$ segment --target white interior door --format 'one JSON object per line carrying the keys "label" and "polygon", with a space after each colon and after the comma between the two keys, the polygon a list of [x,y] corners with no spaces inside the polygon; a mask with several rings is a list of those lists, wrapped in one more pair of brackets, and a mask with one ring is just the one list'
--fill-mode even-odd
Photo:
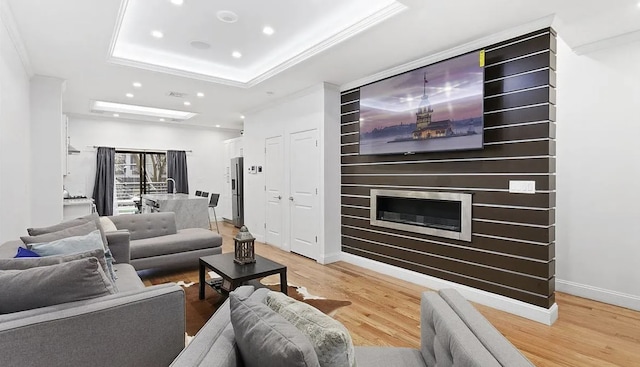
{"label": "white interior door", "polygon": [[317,197],[319,177],[319,149],[317,145],[317,129],[290,134],[290,234],[291,251],[316,260],[319,253],[317,239],[318,232],[319,210]]}
{"label": "white interior door", "polygon": [[265,242],[282,248],[283,212],[283,203],[285,199],[283,193],[284,175],[283,162],[284,158],[283,153],[283,139],[281,135],[276,137],[267,138],[265,142],[265,168],[264,166],[265,180],[266,210],[265,225]]}

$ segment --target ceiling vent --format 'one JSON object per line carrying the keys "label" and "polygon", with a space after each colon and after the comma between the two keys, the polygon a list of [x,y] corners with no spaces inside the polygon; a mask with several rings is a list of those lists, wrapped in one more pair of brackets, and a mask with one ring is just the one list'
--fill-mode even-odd
{"label": "ceiling vent", "polygon": [[179,92],[173,91],[169,91],[167,95],[170,97],[181,98],[185,98],[189,95],[186,93]]}

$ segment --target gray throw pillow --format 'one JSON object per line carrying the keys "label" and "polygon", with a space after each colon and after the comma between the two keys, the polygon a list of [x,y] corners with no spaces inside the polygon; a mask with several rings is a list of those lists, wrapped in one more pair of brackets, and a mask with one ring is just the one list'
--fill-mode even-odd
{"label": "gray throw pillow", "polygon": [[[35,252],[41,256],[45,256],[62,255],[90,251],[97,249],[101,249],[104,251],[103,243],[100,235],[99,230],[95,229],[87,235],[81,236],[65,237],[54,241],[41,243],[31,243],[27,245],[28,249]],[[104,252],[104,260],[106,264],[107,271],[114,285],[117,278],[113,269],[111,256],[110,252]],[[46,236],[50,236],[54,238],[60,233],[67,231],[81,231],[76,228],[86,226],[87,228],[93,226],[93,222],[89,222],[83,225],[66,229],[58,232],[32,237],[40,239],[47,238]]]}
{"label": "gray throw pillow", "polygon": [[97,258],[106,274],[108,271],[105,260],[103,249],[100,248],[89,251],[64,255],[60,255],[41,257],[13,258],[0,258],[0,270],[22,270],[37,267],[54,265],[62,263],[89,257],[93,257]]}
{"label": "gray throw pillow", "polygon": [[110,270],[107,264],[104,251],[101,247],[93,250],[65,255],[60,255],[40,257],[16,258],[0,258],[0,270],[21,270],[43,266],[48,266],[85,258],[92,257],[97,258],[104,272],[109,275],[109,277],[116,292],[118,291],[115,281],[110,275]]}
{"label": "gray throw pillow", "polygon": [[103,241],[105,245],[105,253],[108,253],[108,243],[103,229],[100,220],[100,218],[96,212],[91,214],[71,220],[60,223],[52,226],[39,228],[28,228],[27,231],[30,236],[35,236],[44,234],[54,232],[60,231],[68,228],[73,227],[90,222],[95,222],[96,228],[100,231]]}
{"label": "gray throw pillow", "polygon": [[[29,249],[29,244],[50,242],[54,241],[69,237],[79,236],[83,236],[97,230],[96,224],[93,221],[85,223],[76,226],[70,227],[54,232],[47,233],[34,236],[24,236],[20,237],[22,241],[26,244]],[[100,239],[102,241],[101,236]]]}
{"label": "gray throw pillow", "polygon": [[264,304],[251,299],[241,299],[236,294],[230,293],[230,301],[231,321],[239,350],[246,367],[304,367],[319,366],[318,359],[311,343],[299,330],[288,322],[281,316]]}
{"label": "gray throw pillow", "polygon": [[41,256],[48,256],[68,254],[83,252],[99,249],[103,249],[102,242],[99,231],[97,229],[88,233],[88,234],[62,238],[39,243],[31,243],[27,245],[28,249],[36,253]]}
{"label": "gray throw pillow", "polygon": [[94,298],[115,293],[111,283],[102,269],[97,259],[91,257],[49,266],[31,268],[24,270],[0,270],[0,294],[2,294],[2,302],[0,302],[0,314],[10,313],[69,302]]}
{"label": "gray throw pillow", "polygon": [[307,304],[293,299],[279,292],[270,291],[264,301],[266,305],[281,315],[305,335],[312,343],[321,367],[356,367],[354,348],[351,337],[347,329],[338,321]]}

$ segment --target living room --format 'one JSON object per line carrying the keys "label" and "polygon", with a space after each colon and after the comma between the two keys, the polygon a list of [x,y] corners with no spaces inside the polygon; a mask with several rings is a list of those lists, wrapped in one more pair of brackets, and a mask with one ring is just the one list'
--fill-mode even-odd
{"label": "living room", "polygon": [[[548,298],[557,291],[640,311],[640,277],[634,265],[640,251],[636,246],[634,224],[638,211],[623,205],[638,198],[632,185],[639,172],[633,161],[637,126],[632,124],[638,92],[634,79],[639,75],[640,49],[635,19],[640,13],[635,1],[625,1],[615,6],[598,1],[554,5],[546,1],[526,9],[495,0],[481,5],[468,3],[466,12],[456,12],[446,6],[412,1],[400,2],[409,8],[262,83],[245,90],[227,86],[210,87],[210,82],[112,64],[128,87],[136,80],[144,79],[143,88],[205,93],[191,101],[195,110],[218,109],[228,114],[199,126],[124,120],[91,114],[86,105],[73,106],[66,102],[103,98],[129,103],[128,91],[113,88],[95,97],[69,79],[64,93],[65,70],[55,64],[69,57],[82,58],[82,42],[97,43],[107,53],[119,9],[115,4],[100,10],[106,20],[92,19],[93,27],[74,18],[74,11],[51,10],[70,24],[62,33],[51,32],[52,39],[36,35],[44,32],[33,25],[46,23],[49,16],[35,12],[27,2],[3,1],[1,118],[0,123],[0,164],[7,173],[0,180],[0,201],[7,208],[0,222],[0,242],[18,238],[28,227],[49,225],[62,220],[61,187],[70,180],[72,193],[91,195],[93,176],[90,166],[95,158],[95,146],[188,151],[191,192],[199,188],[223,192],[224,184],[223,141],[242,135],[246,165],[266,168],[266,139],[283,135],[283,167],[291,167],[295,156],[290,154],[290,134],[316,127],[318,134],[319,205],[318,252],[311,257],[320,263],[345,261],[433,288],[434,277],[353,254],[353,217],[341,223],[344,207],[352,212],[365,205],[362,191],[340,189],[353,184],[342,179],[343,165],[357,165],[343,149],[347,132],[336,127],[341,115],[341,93],[403,72],[551,27],[557,34],[554,94],[547,104],[558,105],[554,115],[547,118],[550,131],[546,137],[526,138],[553,141],[556,149],[530,157],[548,161],[549,169],[532,172],[524,161],[520,171],[546,177],[546,187],[539,187],[535,196],[548,194],[546,210],[552,219],[528,227],[551,229],[545,243],[547,255],[520,254],[511,249],[486,248],[482,255],[495,255],[547,268],[544,278]],[[296,217],[280,207],[282,240],[268,239],[272,225],[265,198],[266,172],[245,174],[245,222],[258,241],[271,243],[286,251],[292,248],[288,236]],[[455,14],[466,24],[475,24],[476,32],[456,28],[445,40],[431,40],[428,46],[409,41],[397,42],[397,35],[411,30],[418,19],[432,19],[439,11],[445,17]],[[485,294],[488,289],[473,287],[465,297],[550,324],[555,318],[554,302],[542,305],[516,298],[520,303]],[[53,115],[69,114],[69,139],[82,153],[70,157],[70,175],[65,179],[60,173],[60,142],[53,145],[50,136],[62,134],[61,126],[51,127],[37,114],[46,104]],[[600,133],[603,121],[616,123],[622,133],[607,141]],[[60,44],[80,45],[76,54],[61,56],[48,46]],[[218,100],[224,95],[232,99],[257,101],[223,107]],[[500,187],[471,186],[509,195],[507,178]],[[88,74],[86,85],[105,83],[100,74]],[[478,20],[475,14],[501,14],[499,21]],[[318,79],[314,77],[330,61],[337,66]],[[536,293],[513,284],[501,284],[522,294]],[[181,100],[160,107],[186,109]],[[347,62],[355,57],[374,61],[363,64]],[[480,232],[497,240],[511,236]],[[290,196],[288,185],[281,189],[285,200]],[[501,273],[521,272],[506,265]],[[105,58],[85,61],[106,64]],[[386,52],[367,46],[374,42]],[[501,205],[526,207],[530,205],[497,203]],[[473,261],[459,256],[458,262]]]}

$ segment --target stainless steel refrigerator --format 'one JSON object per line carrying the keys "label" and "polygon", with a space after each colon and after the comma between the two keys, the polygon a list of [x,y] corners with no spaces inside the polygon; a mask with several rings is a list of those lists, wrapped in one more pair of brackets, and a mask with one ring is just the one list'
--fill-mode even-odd
{"label": "stainless steel refrigerator", "polygon": [[241,157],[231,158],[230,172],[231,176],[232,204],[232,221],[235,227],[241,227],[244,223],[243,189],[243,158]]}

